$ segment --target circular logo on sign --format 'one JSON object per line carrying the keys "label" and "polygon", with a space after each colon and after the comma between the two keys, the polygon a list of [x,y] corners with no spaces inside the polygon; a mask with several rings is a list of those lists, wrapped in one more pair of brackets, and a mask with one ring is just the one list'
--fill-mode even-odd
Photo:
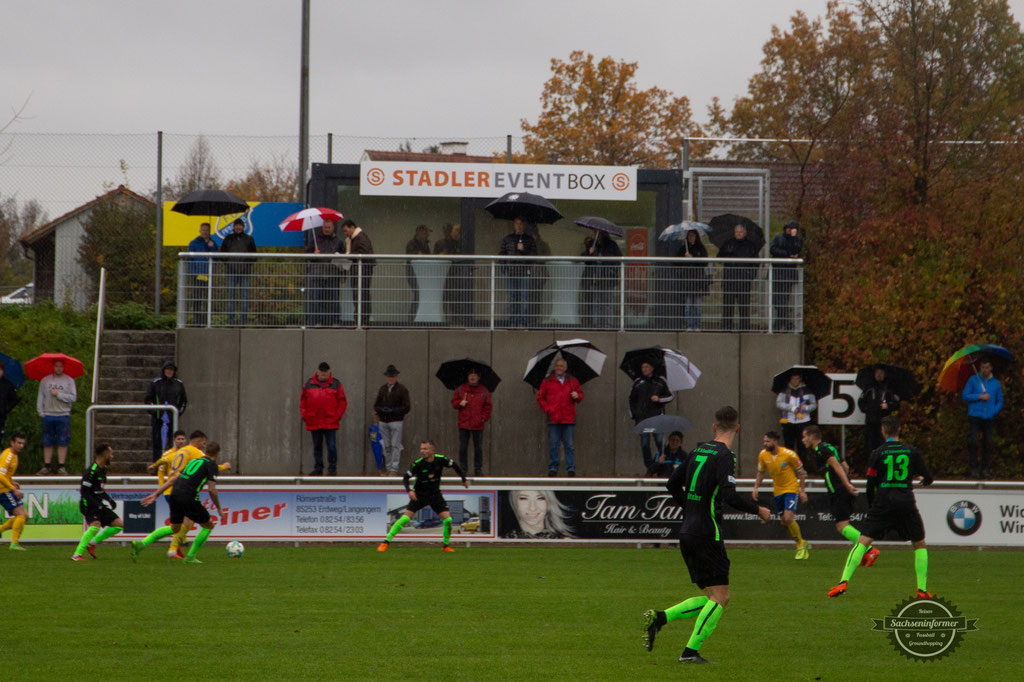
{"label": "circular logo on sign", "polygon": [[925,599],[909,599],[896,606],[889,616],[882,619],[872,619],[874,623],[872,630],[886,632],[895,650],[908,658],[922,661],[937,660],[949,654],[959,646],[966,632],[977,630],[977,620],[964,617],[952,603],[938,596]]}
{"label": "circular logo on sign", "polygon": [[631,182],[628,175],[620,172],[613,175],[611,181],[611,186],[618,191],[622,191],[627,190]]}
{"label": "circular logo on sign", "polygon": [[379,186],[385,181],[385,172],[378,168],[372,168],[368,170],[366,177],[368,183],[374,186]]}
{"label": "circular logo on sign", "polygon": [[947,512],[947,523],[950,529],[956,534],[962,536],[968,536],[974,534],[980,528],[982,521],[982,514],[980,508],[973,502],[966,500],[961,500],[952,505]]}

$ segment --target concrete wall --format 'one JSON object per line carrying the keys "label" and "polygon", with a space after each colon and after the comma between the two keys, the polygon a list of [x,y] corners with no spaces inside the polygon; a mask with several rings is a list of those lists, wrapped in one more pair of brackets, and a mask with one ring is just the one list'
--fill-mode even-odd
{"label": "concrete wall", "polygon": [[255,330],[183,329],[178,331],[178,363],[187,377],[190,403],[182,428],[201,428],[221,443],[237,471],[251,475],[297,475],[312,468],[312,445],[299,416],[300,387],[324,360],[345,388],[349,406],[338,433],[339,473],[350,476],[376,473],[366,434],[372,419],[372,404],[388,364],[395,364],[411,395],[412,409],[405,423],[403,469],[418,455],[418,441],[429,437],[437,442],[439,451],[457,457],[456,411],[450,405],[451,393],[433,375],[441,361],[467,357],[490,363],[503,380],[493,396],[494,416],[484,432],[484,474],[489,475],[545,475],[548,462],[546,424],[531,387],[521,380],[527,361],[538,350],[556,339],[585,337],[609,355],[602,376],[584,385],[584,399],[577,411],[576,450],[578,476],[637,476],[643,473],[639,442],[628,414],[629,378],[617,368],[625,351],[658,344],[680,350],[703,371],[695,390],[681,391],[666,412],[687,416],[697,427],[685,435],[684,448],[711,437],[714,410],[728,403],[740,409],[741,431],[736,446],[742,475],[753,476],[763,431],[779,428],[770,386],[772,375],[802,360],[802,337],[796,335],[614,332],[430,330]]}

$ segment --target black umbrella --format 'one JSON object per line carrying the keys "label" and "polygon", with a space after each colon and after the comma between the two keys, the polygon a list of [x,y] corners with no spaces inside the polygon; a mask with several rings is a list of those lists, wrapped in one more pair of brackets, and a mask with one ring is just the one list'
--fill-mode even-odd
{"label": "black umbrella", "polygon": [[542,196],[523,192],[510,192],[488,204],[485,208],[494,218],[508,220],[512,220],[518,217],[537,224],[551,224],[563,218],[562,214],[546,199]]}
{"label": "black umbrella", "polygon": [[552,370],[554,362],[559,356],[566,361],[569,372],[582,384],[600,375],[606,355],[592,344],[582,338],[556,342],[540,350],[529,360],[523,380],[538,390],[541,383]]}
{"label": "black umbrella", "polygon": [[171,210],[180,213],[191,216],[219,216],[237,213],[243,213],[249,210],[248,203],[228,191],[213,189],[201,190],[190,193],[175,203]]}
{"label": "black umbrella", "polygon": [[761,227],[747,217],[732,214],[724,214],[712,218],[708,223],[711,228],[709,238],[711,242],[720,248],[730,239],[734,236],[734,229],[737,224],[741,224],[747,229],[747,240],[753,242],[759,250],[765,243],[764,233]]}
{"label": "black umbrella", "polygon": [[812,365],[795,365],[774,376],[771,391],[776,394],[788,390],[789,377],[793,374],[800,374],[806,387],[819,399],[830,394],[832,381],[823,371]]}
{"label": "black umbrella", "polygon": [[885,373],[884,384],[901,399],[906,400],[915,397],[920,391],[920,385],[912,373],[905,368],[883,363],[879,363],[862,368],[858,371],[855,381],[856,385],[863,390],[866,390],[875,384],[874,374],[876,369],[882,369]]}
{"label": "black umbrella", "polygon": [[584,227],[602,231],[614,236],[623,237],[625,232],[614,223],[604,218],[592,216],[585,216],[574,221],[574,224]]}
{"label": "black umbrella", "polygon": [[466,381],[470,370],[475,368],[480,375],[480,383],[490,391],[494,391],[501,380],[494,370],[486,363],[467,358],[450,360],[441,364],[435,375],[449,390],[455,390]]}
{"label": "black umbrella", "polygon": [[687,419],[681,416],[671,415],[658,415],[643,420],[634,426],[633,433],[639,434],[652,433],[669,433],[673,431],[684,431],[694,428],[694,425]]}

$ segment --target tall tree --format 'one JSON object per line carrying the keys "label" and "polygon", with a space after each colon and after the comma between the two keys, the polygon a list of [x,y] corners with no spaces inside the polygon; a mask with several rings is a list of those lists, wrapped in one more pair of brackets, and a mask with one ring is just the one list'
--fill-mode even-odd
{"label": "tall tree", "polygon": [[644,167],[672,167],[677,162],[683,138],[700,134],[700,128],[693,122],[689,99],[656,87],[641,89],[634,80],[639,64],[605,57],[596,62],[592,54],[574,50],[567,60],[551,59],[552,76],[545,85],[541,98],[543,110],[535,124],[522,120],[525,153],[519,158],[533,162],[617,165],[638,165]]}
{"label": "tall tree", "polygon": [[111,303],[130,302],[148,304],[152,301],[154,264],[155,222],[152,208],[133,200],[122,197],[106,197],[94,206],[84,227],[84,233],[78,249],[78,260],[94,285],[98,285],[100,269],[106,267],[108,299]]}
{"label": "tall tree", "polygon": [[220,171],[213,157],[209,143],[204,136],[200,135],[195,141],[185,161],[179,168],[176,176],[164,184],[164,199],[171,201],[179,199],[191,192],[202,189],[214,189],[221,188]]}
{"label": "tall tree", "polygon": [[228,181],[225,186],[227,190],[248,201],[273,202],[289,202],[296,201],[297,172],[294,164],[282,158],[276,158],[267,166],[257,161],[253,161],[248,172],[244,177]]}
{"label": "tall tree", "polygon": [[0,284],[22,284],[32,276],[32,263],[23,256],[17,240],[28,232],[47,221],[46,216],[37,200],[19,202],[13,195],[0,199]]}

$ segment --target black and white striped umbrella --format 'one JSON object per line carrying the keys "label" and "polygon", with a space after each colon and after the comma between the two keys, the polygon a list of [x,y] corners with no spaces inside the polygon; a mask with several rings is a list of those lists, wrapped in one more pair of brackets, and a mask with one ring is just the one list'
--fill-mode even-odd
{"label": "black and white striped umbrella", "polygon": [[694,388],[701,374],[700,370],[679,351],[661,346],[634,349],[626,352],[619,368],[634,380],[641,375],[641,366],[645,361],[653,366],[655,375],[665,378],[668,388],[673,391],[690,389]]}
{"label": "black and white striped umbrella", "polygon": [[523,380],[538,390],[542,381],[552,371],[555,360],[561,357],[567,362],[569,372],[582,384],[600,375],[607,356],[595,346],[585,339],[559,340],[540,350],[529,360]]}

